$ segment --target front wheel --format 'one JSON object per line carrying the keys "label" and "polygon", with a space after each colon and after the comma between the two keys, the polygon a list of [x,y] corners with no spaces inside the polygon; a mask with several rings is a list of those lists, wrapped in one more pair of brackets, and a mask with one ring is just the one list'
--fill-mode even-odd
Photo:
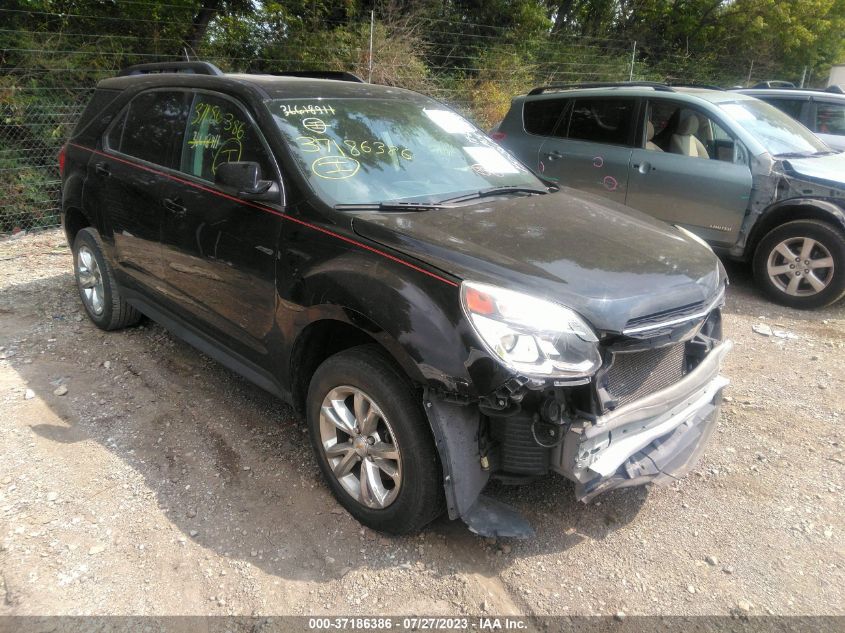
{"label": "front wheel", "polygon": [[777,303],[799,309],[819,308],[835,302],[845,294],[845,239],[841,231],[824,222],[813,220],[797,220],[780,225],[768,233],[758,245],[754,255],[754,273],[757,284],[770,299]]}
{"label": "front wheel", "polygon": [[398,534],[417,531],[439,515],[443,507],[443,490],[435,445],[418,397],[412,388],[387,357],[376,346],[362,346],[345,351],[329,358],[317,369],[309,386],[307,402],[307,420],[312,444],[321,470],[335,497],[359,522],[375,530]]}

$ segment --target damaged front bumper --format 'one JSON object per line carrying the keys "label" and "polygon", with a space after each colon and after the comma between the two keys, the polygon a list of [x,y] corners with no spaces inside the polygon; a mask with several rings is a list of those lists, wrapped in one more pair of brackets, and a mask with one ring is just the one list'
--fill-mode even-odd
{"label": "damaged front bumper", "polygon": [[559,434],[552,444],[540,443],[537,428],[549,429],[551,425],[543,423],[544,411],[542,398],[551,398],[546,390],[534,392],[531,403],[527,395],[518,410],[504,412],[498,417],[483,414],[477,405],[449,400],[431,391],[425,393],[424,404],[435,438],[443,469],[445,495],[450,518],[464,520],[472,531],[484,536],[527,538],[534,534],[531,526],[515,509],[481,494],[491,477],[511,482],[529,481],[552,470],[576,482],[576,496],[584,502],[610,489],[649,483],[662,484],[682,476],[692,468],[703,451],[717,421],[722,390],[729,383],[719,372],[724,358],[732,347],[732,342],[711,340],[713,345],[698,364],[674,383],[600,415],[584,413],[560,418],[556,424]]}
{"label": "damaged front bumper", "polygon": [[552,468],[576,482],[576,495],[580,500],[587,501],[600,493],[611,489],[648,483],[662,484],[682,476],[694,466],[714,428],[718,417],[722,389],[730,382],[719,373],[723,359],[732,347],[731,341],[727,340],[714,347],[696,368],[673,385],[598,417],[574,421],[569,427],[562,443],[552,458]]}

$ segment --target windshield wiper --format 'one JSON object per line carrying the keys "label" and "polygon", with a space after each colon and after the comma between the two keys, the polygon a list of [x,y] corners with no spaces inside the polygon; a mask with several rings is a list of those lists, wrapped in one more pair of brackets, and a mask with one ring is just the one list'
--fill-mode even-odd
{"label": "windshield wiper", "polygon": [[383,202],[371,203],[338,204],[333,207],[337,210],[364,211],[369,210],[404,211],[423,211],[443,208],[443,204],[437,203],[402,201],[381,201]]}
{"label": "windshield wiper", "polygon": [[512,193],[546,194],[549,193],[548,189],[515,185],[510,186],[502,186],[492,187],[467,194],[446,199],[439,201],[439,204],[455,203],[484,197]]}

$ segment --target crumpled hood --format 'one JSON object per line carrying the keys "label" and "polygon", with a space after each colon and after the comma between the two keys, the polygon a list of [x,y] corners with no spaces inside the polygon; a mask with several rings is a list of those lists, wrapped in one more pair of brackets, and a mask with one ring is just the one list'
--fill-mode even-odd
{"label": "crumpled hood", "polygon": [[620,332],[629,319],[713,299],[720,285],[720,266],[710,250],[666,224],[631,209],[596,196],[564,188],[556,194],[479,199],[471,204],[442,209],[412,212],[369,211],[356,213],[352,225],[357,234],[437,267],[460,278],[500,285],[556,301],[577,311],[599,330]]}
{"label": "crumpled hood", "polygon": [[810,180],[823,183],[845,191],[845,152],[836,154],[803,158],[792,158],[783,161],[784,168]]}

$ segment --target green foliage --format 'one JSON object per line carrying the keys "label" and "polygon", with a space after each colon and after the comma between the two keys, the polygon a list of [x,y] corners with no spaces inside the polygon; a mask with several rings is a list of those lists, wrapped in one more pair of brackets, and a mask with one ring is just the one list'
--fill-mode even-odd
{"label": "green foliage", "polygon": [[[808,85],[822,85],[831,64],[845,62],[845,0],[386,0],[2,0],[0,10],[0,232],[55,221],[58,199],[56,156],[96,82],[128,64],[184,58],[185,52],[217,63],[222,69],[255,72],[314,69],[351,71],[374,82],[414,89],[448,102],[487,128],[503,118],[513,96],[539,84],[628,79],[633,41],[637,41],[634,79],[731,85],[764,79],[808,79]],[[376,12],[370,56],[370,11]]]}

